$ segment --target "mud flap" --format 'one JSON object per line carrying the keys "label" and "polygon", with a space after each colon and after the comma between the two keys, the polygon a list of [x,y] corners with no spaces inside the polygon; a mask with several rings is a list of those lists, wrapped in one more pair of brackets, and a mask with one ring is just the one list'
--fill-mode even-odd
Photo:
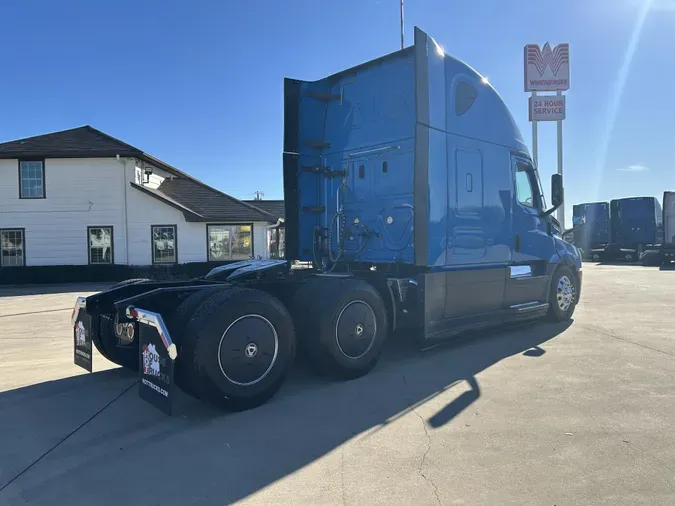
{"label": "mud flap", "polygon": [[170,416],[172,411],[172,404],[174,377],[174,361],[177,356],[176,347],[172,342],[167,329],[161,317],[158,313],[132,308],[128,308],[127,313],[139,322],[139,331],[138,335],[139,341],[139,396],[166,414]]}
{"label": "mud flap", "polygon": [[74,346],[74,363],[91,373],[93,366],[93,355],[91,329],[91,317],[86,312],[86,299],[79,297],[73,310],[72,318]]}
{"label": "mud flap", "polygon": [[163,412],[171,416],[172,406],[172,394],[174,378],[174,362],[170,357],[168,351],[164,345],[158,332],[154,327],[147,325],[139,325],[139,338],[140,362],[139,373],[140,377],[139,388],[139,396]]}

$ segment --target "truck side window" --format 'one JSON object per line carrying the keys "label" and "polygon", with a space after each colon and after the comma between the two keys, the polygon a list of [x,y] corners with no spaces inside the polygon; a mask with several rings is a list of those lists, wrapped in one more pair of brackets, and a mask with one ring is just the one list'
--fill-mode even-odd
{"label": "truck side window", "polygon": [[531,183],[529,172],[525,167],[518,165],[516,172],[516,198],[520,204],[530,207],[535,207],[535,201],[533,195],[534,195]]}

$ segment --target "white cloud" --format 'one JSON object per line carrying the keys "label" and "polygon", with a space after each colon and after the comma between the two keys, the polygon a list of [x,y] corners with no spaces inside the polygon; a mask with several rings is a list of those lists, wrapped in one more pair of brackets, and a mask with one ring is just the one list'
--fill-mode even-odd
{"label": "white cloud", "polygon": [[650,170],[645,166],[641,164],[634,164],[626,167],[621,168],[617,169],[620,171],[635,172],[640,172]]}

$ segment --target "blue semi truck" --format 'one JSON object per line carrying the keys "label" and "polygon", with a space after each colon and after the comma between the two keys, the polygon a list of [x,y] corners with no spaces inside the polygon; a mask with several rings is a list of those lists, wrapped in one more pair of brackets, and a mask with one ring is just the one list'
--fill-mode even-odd
{"label": "blue semi truck", "polygon": [[615,199],[610,202],[611,228],[611,244],[606,254],[610,259],[624,259],[630,261],[638,260],[643,251],[663,241],[662,208],[657,198],[653,197],[631,197],[627,198]]}
{"label": "blue semi truck", "polygon": [[610,236],[611,229],[610,224],[610,206],[608,202],[594,202],[577,204],[573,206],[573,240],[575,245],[581,249],[585,258],[592,258],[598,256],[598,251],[604,251],[611,241]]}
{"label": "blue semi truck", "polygon": [[663,237],[662,216],[662,209],[658,199],[651,197],[628,197],[605,202],[584,203],[573,206],[573,230],[574,244],[582,249],[584,258],[596,260],[618,260],[637,261],[643,252],[661,243]]}
{"label": "blue semi truck", "polygon": [[493,87],[470,66],[444,53],[436,41],[416,27],[413,46],[313,82],[285,79],[283,171],[286,213],[287,258],[283,260],[245,261],[215,268],[204,277],[188,281],[129,280],[97,294],[77,299],[73,314],[75,363],[91,371],[93,347],[112,361],[138,371],[140,396],[169,414],[174,383],[186,392],[233,410],[247,409],[264,403],[275,394],[293,364],[296,348],[322,373],[346,380],[365,375],[375,366],[389,334],[403,328],[408,336],[428,341],[446,338],[460,331],[546,317],[558,321],[570,319],[579,300],[582,278],[580,251],[562,239],[551,214],[563,201],[562,179],[556,173],[551,178],[552,207],[547,209],[536,169],[511,114]]}

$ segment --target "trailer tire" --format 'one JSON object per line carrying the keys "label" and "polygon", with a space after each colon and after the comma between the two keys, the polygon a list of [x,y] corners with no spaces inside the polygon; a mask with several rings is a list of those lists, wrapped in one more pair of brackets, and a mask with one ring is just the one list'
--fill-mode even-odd
{"label": "trailer tire", "polygon": [[190,338],[185,338],[185,331],[191,319],[197,316],[197,311],[204,302],[216,293],[231,288],[231,284],[223,284],[219,286],[210,286],[189,295],[177,308],[167,324],[173,342],[177,343],[178,355],[175,365],[175,381],[178,386],[187,393],[195,397],[200,398],[197,376],[192,359],[194,340]]}
{"label": "trailer tire", "polygon": [[295,354],[295,333],[291,316],[285,306],[275,297],[260,290],[238,287],[233,287],[212,295],[200,306],[184,330],[184,341],[192,339],[191,357],[184,351],[183,359],[192,360],[195,373],[195,385],[201,397],[229,410],[240,411],[256,407],[266,402],[275,395],[284,381],[293,363]]}
{"label": "trailer tire", "polygon": [[293,305],[295,321],[302,334],[299,341],[314,368],[321,374],[344,380],[354,379],[365,375],[378,363],[388,332],[388,321],[385,303],[376,288],[365,281],[354,278],[317,278],[317,281],[311,280],[297,292]]}
{"label": "trailer tire", "polygon": [[[108,360],[116,364],[135,371],[138,370],[138,343],[136,339],[129,346],[117,346],[117,338],[115,334],[114,314],[102,314],[100,316],[91,316],[91,327],[92,341],[101,355]],[[132,278],[117,283],[111,286],[108,290],[110,290],[131,284],[146,282],[151,280],[145,278]]]}
{"label": "trailer tire", "polygon": [[548,314],[549,318],[555,321],[565,321],[571,318],[575,310],[578,299],[578,278],[569,267],[564,266],[560,266],[555,272],[552,279],[550,293],[549,310]]}

